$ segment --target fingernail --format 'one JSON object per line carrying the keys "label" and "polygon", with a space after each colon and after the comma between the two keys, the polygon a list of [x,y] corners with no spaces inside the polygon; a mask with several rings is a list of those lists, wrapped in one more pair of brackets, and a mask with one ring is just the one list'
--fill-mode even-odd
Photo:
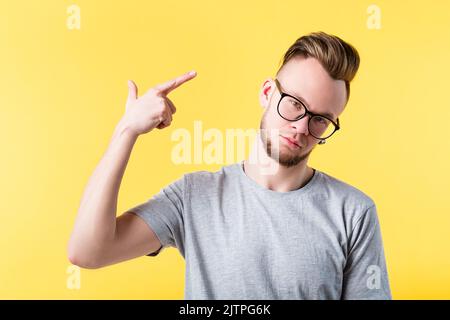
{"label": "fingernail", "polygon": [[189,72],[189,75],[194,75],[197,73],[195,72],[197,71],[193,70]]}

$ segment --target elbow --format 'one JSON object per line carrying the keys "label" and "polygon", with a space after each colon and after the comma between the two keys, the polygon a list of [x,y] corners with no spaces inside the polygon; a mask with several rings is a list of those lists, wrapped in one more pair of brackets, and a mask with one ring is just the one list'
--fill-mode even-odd
{"label": "elbow", "polygon": [[80,257],[79,255],[72,254],[68,254],[68,260],[69,260],[71,264],[75,265],[81,268],[88,269],[98,269],[102,267],[102,266],[97,263],[92,261],[92,260]]}
{"label": "elbow", "polygon": [[98,269],[102,267],[97,261],[97,260],[92,257],[74,250],[70,245],[67,251],[67,256],[70,263],[84,269]]}

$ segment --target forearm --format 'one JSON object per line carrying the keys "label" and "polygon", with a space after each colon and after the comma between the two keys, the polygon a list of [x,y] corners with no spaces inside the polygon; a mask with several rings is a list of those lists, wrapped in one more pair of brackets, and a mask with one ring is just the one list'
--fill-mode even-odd
{"label": "forearm", "polygon": [[137,138],[137,136],[129,132],[121,121],[116,127],[107,150],[90,178],[84,192],[80,205],[70,240],[68,249],[69,255],[75,259],[89,260],[91,262],[96,259],[101,252],[105,245],[113,240],[115,235],[116,223],[117,200],[121,182],[132,150]]}

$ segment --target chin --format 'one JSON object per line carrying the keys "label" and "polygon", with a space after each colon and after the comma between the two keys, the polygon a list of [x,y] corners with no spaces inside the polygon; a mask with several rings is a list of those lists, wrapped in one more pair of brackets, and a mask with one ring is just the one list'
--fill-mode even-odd
{"label": "chin", "polygon": [[303,152],[303,148],[297,151],[290,150],[287,146],[286,151],[280,149],[278,163],[283,166],[287,167],[291,167],[297,165],[302,162],[308,159],[309,155],[311,151],[307,152]]}

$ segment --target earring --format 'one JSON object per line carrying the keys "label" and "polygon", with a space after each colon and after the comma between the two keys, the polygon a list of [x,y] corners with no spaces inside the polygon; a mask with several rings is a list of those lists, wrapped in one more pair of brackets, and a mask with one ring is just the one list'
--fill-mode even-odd
{"label": "earring", "polygon": [[322,140],[318,142],[318,144],[322,145],[326,143],[326,140]]}

